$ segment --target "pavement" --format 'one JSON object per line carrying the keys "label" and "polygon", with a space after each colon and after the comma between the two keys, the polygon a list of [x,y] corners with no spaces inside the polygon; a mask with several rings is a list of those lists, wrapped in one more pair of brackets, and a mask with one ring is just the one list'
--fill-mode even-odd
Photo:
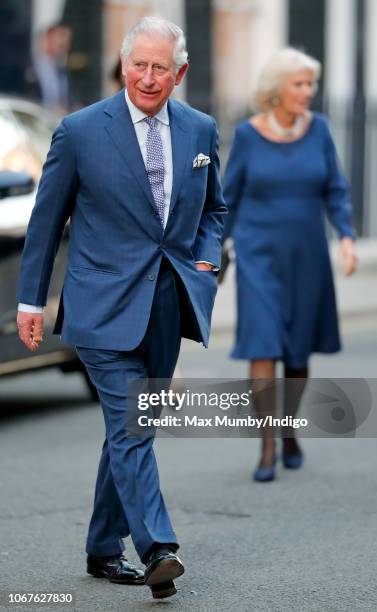
{"label": "pavement", "polygon": [[[279,481],[265,485],[251,482],[251,467],[258,461],[256,440],[194,440],[160,439],[155,442],[162,488],[181,547],[181,556],[187,571],[177,582],[178,595],[159,604],[152,600],[148,588],[116,585],[86,575],[84,550],[87,522],[90,514],[99,443],[103,433],[100,412],[90,405],[42,415],[8,426],[2,436],[0,454],[3,474],[8,473],[1,490],[6,494],[1,513],[1,589],[14,592],[66,592],[74,594],[75,604],[67,609],[88,612],[167,610],[181,612],[336,612],[375,611],[377,607],[376,578],[376,470],[377,450],[374,440],[305,440],[307,464],[299,473],[291,473],[279,467]],[[140,563],[130,544],[127,553],[132,562]]]}
{"label": "pavement", "polygon": [[[332,241],[330,245],[330,252],[333,265],[335,283],[339,313],[342,319],[370,315],[377,312],[377,239],[365,238],[358,240],[357,245],[359,262],[357,273],[347,278],[342,275],[338,261],[338,241]],[[234,329],[236,318],[235,287],[235,267],[232,263],[228,270],[223,284],[219,288],[213,314],[212,327],[214,332],[228,331]]]}
{"label": "pavement", "polygon": [[[85,574],[85,538],[91,509],[98,458],[105,428],[99,406],[90,402],[82,377],[53,370],[0,380],[0,610],[56,610],[59,606],[4,606],[8,593],[72,592],[75,602],[64,609],[87,612],[168,610],[172,612],[372,612],[377,611],[377,469],[377,446],[375,432],[363,438],[303,439],[305,466],[297,472],[287,471],[278,462],[277,481],[266,484],[254,483],[250,477],[259,457],[259,439],[200,439],[159,436],[155,444],[162,488],[181,547],[180,553],[187,572],[177,581],[178,595],[160,602],[152,600],[148,587],[118,586]],[[345,350],[337,355],[315,355],[311,362],[311,376],[377,378],[377,242],[359,241],[360,268],[358,274],[348,280],[335,273]],[[232,272],[220,289],[214,319],[214,330],[209,348],[184,340],[179,363],[181,377],[246,377],[247,363],[229,359],[234,313]],[[140,564],[131,542],[126,550],[129,559]]]}
{"label": "pavement", "polygon": [[[250,479],[259,455],[259,439],[203,439],[158,437],[155,444],[162,488],[181,547],[180,553],[187,572],[177,581],[178,595],[164,601],[153,601],[148,588],[115,585],[86,575],[84,545],[91,510],[96,470],[104,429],[100,408],[89,401],[82,378],[76,374],[64,375],[54,370],[0,380],[0,598],[8,592],[68,592],[74,595],[75,603],[65,609],[86,612],[167,610],[174,612],[373,612],[377,610],[376,576],[377,572],[377,446],[375,437],[347,439],[304,439],[305,465],[299,472],[286,471],[279,462],[277,481],[266,484],[255,483]],[[315,376],[337,376],[374,377],[377,360],[376,317],[350,322],[344,337],[344,351],[334,356],[317,355],[313,357],[312,370]],[[227,356],[232,340],[231,333],[215,333],[208,350],[192,342],[184,342],[179,365],[182,376],[245,376],[245,362],[230,361]],[[132,561],[140,564],[131,542],[126,553]],[[38,607],[53,612],[55,606]],[[36,607],[16,608],[27,611]]]}

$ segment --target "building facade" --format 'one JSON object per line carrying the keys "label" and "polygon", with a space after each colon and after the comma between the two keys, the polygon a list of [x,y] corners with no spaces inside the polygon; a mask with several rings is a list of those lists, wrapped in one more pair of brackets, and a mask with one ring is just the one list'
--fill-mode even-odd
{"label": "building facade", "polygon": [[[220,125],[224,159],[227,153],[235,122],[251,114],[252,98],[258,72],[276,50],[287,44],[300,48],[322,60],[324,72],[319,92],[314,102],[314,108],[326,112],[329,116],[342,163],[351,181],[358,234],[366,236],[377,236],[377,206],[374,202],[377,180],[374,165],[377,161],[377,79],[373,78],[377,58],[377,0],[91,0],[87,2],[74,0],[30,0],[28,11],[20,13],[23,0],[2,0],[2,27],[19,41],[12,57],[14,79],[10,79],[5,60],[0,60],[0,89],[6,91],[12,88],[24,93],[20,83],[20,68],[30,60],[25,49],[32,48],[35,35],[52,23],[63,21],[73,29],[73,39],[69,62],[71,85],[78,103],[85,104],[112,93],[118,85],[110,77],[119,58],[119,49],[125,32],[143,15],[154,14],[170,19],[183,27],[187,33],[190,67],[184,86],[177,89],[176,95],[217,118]],[[4,51],[9,66],[9,40]]]}

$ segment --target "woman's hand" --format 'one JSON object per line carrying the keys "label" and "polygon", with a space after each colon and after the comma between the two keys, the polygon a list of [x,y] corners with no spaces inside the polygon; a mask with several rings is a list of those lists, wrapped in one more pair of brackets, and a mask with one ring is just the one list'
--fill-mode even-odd
{"label": "woman's hand", "polygon": [[351,237],[343,237],[340,242],[340,255],[339,253],[340,264],[345,276],[349,276],[356,270],[357,266],[357,258],[355,242]]}

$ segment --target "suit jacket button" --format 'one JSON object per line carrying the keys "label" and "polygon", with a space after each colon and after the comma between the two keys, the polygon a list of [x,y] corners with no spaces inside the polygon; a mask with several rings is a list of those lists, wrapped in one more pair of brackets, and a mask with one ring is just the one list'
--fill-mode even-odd
{"label": "suit jacket button", "polygon": [[149,274],[148,276],[148,280],[150,281],[154,281],[155,279],[155,275],[153,274]]}

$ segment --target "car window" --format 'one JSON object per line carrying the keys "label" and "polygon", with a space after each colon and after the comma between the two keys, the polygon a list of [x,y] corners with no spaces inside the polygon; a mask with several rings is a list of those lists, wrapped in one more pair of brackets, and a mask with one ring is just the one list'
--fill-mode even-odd
{"label": "car window", "polygon": [[27,137],[30,144],[38,156],[41,163],[43,164],[50,146],[52,133],[54,127],[46,117],[41,117],[24,112],[23,111],[13,110],[13,114],[19,124],[23,129]]}
{"label": "car window", "polygon": [[12,153],[20,144],[20,134],[16,124],[12,119],[12,116],[8,112],[0,110],[0,131],[1,135],[0,144],[0,169],[13,169],[6,166]]}
{"label": "car window", "polygon": [[30,114],[19,111],[12,111],[0,110],[0,131],[1,135],[0,144],[0,170],[24,171],[31,175],[38,182],[41,175],[42,169],[50,144],[52,131],[52,127],[46,122]]}

